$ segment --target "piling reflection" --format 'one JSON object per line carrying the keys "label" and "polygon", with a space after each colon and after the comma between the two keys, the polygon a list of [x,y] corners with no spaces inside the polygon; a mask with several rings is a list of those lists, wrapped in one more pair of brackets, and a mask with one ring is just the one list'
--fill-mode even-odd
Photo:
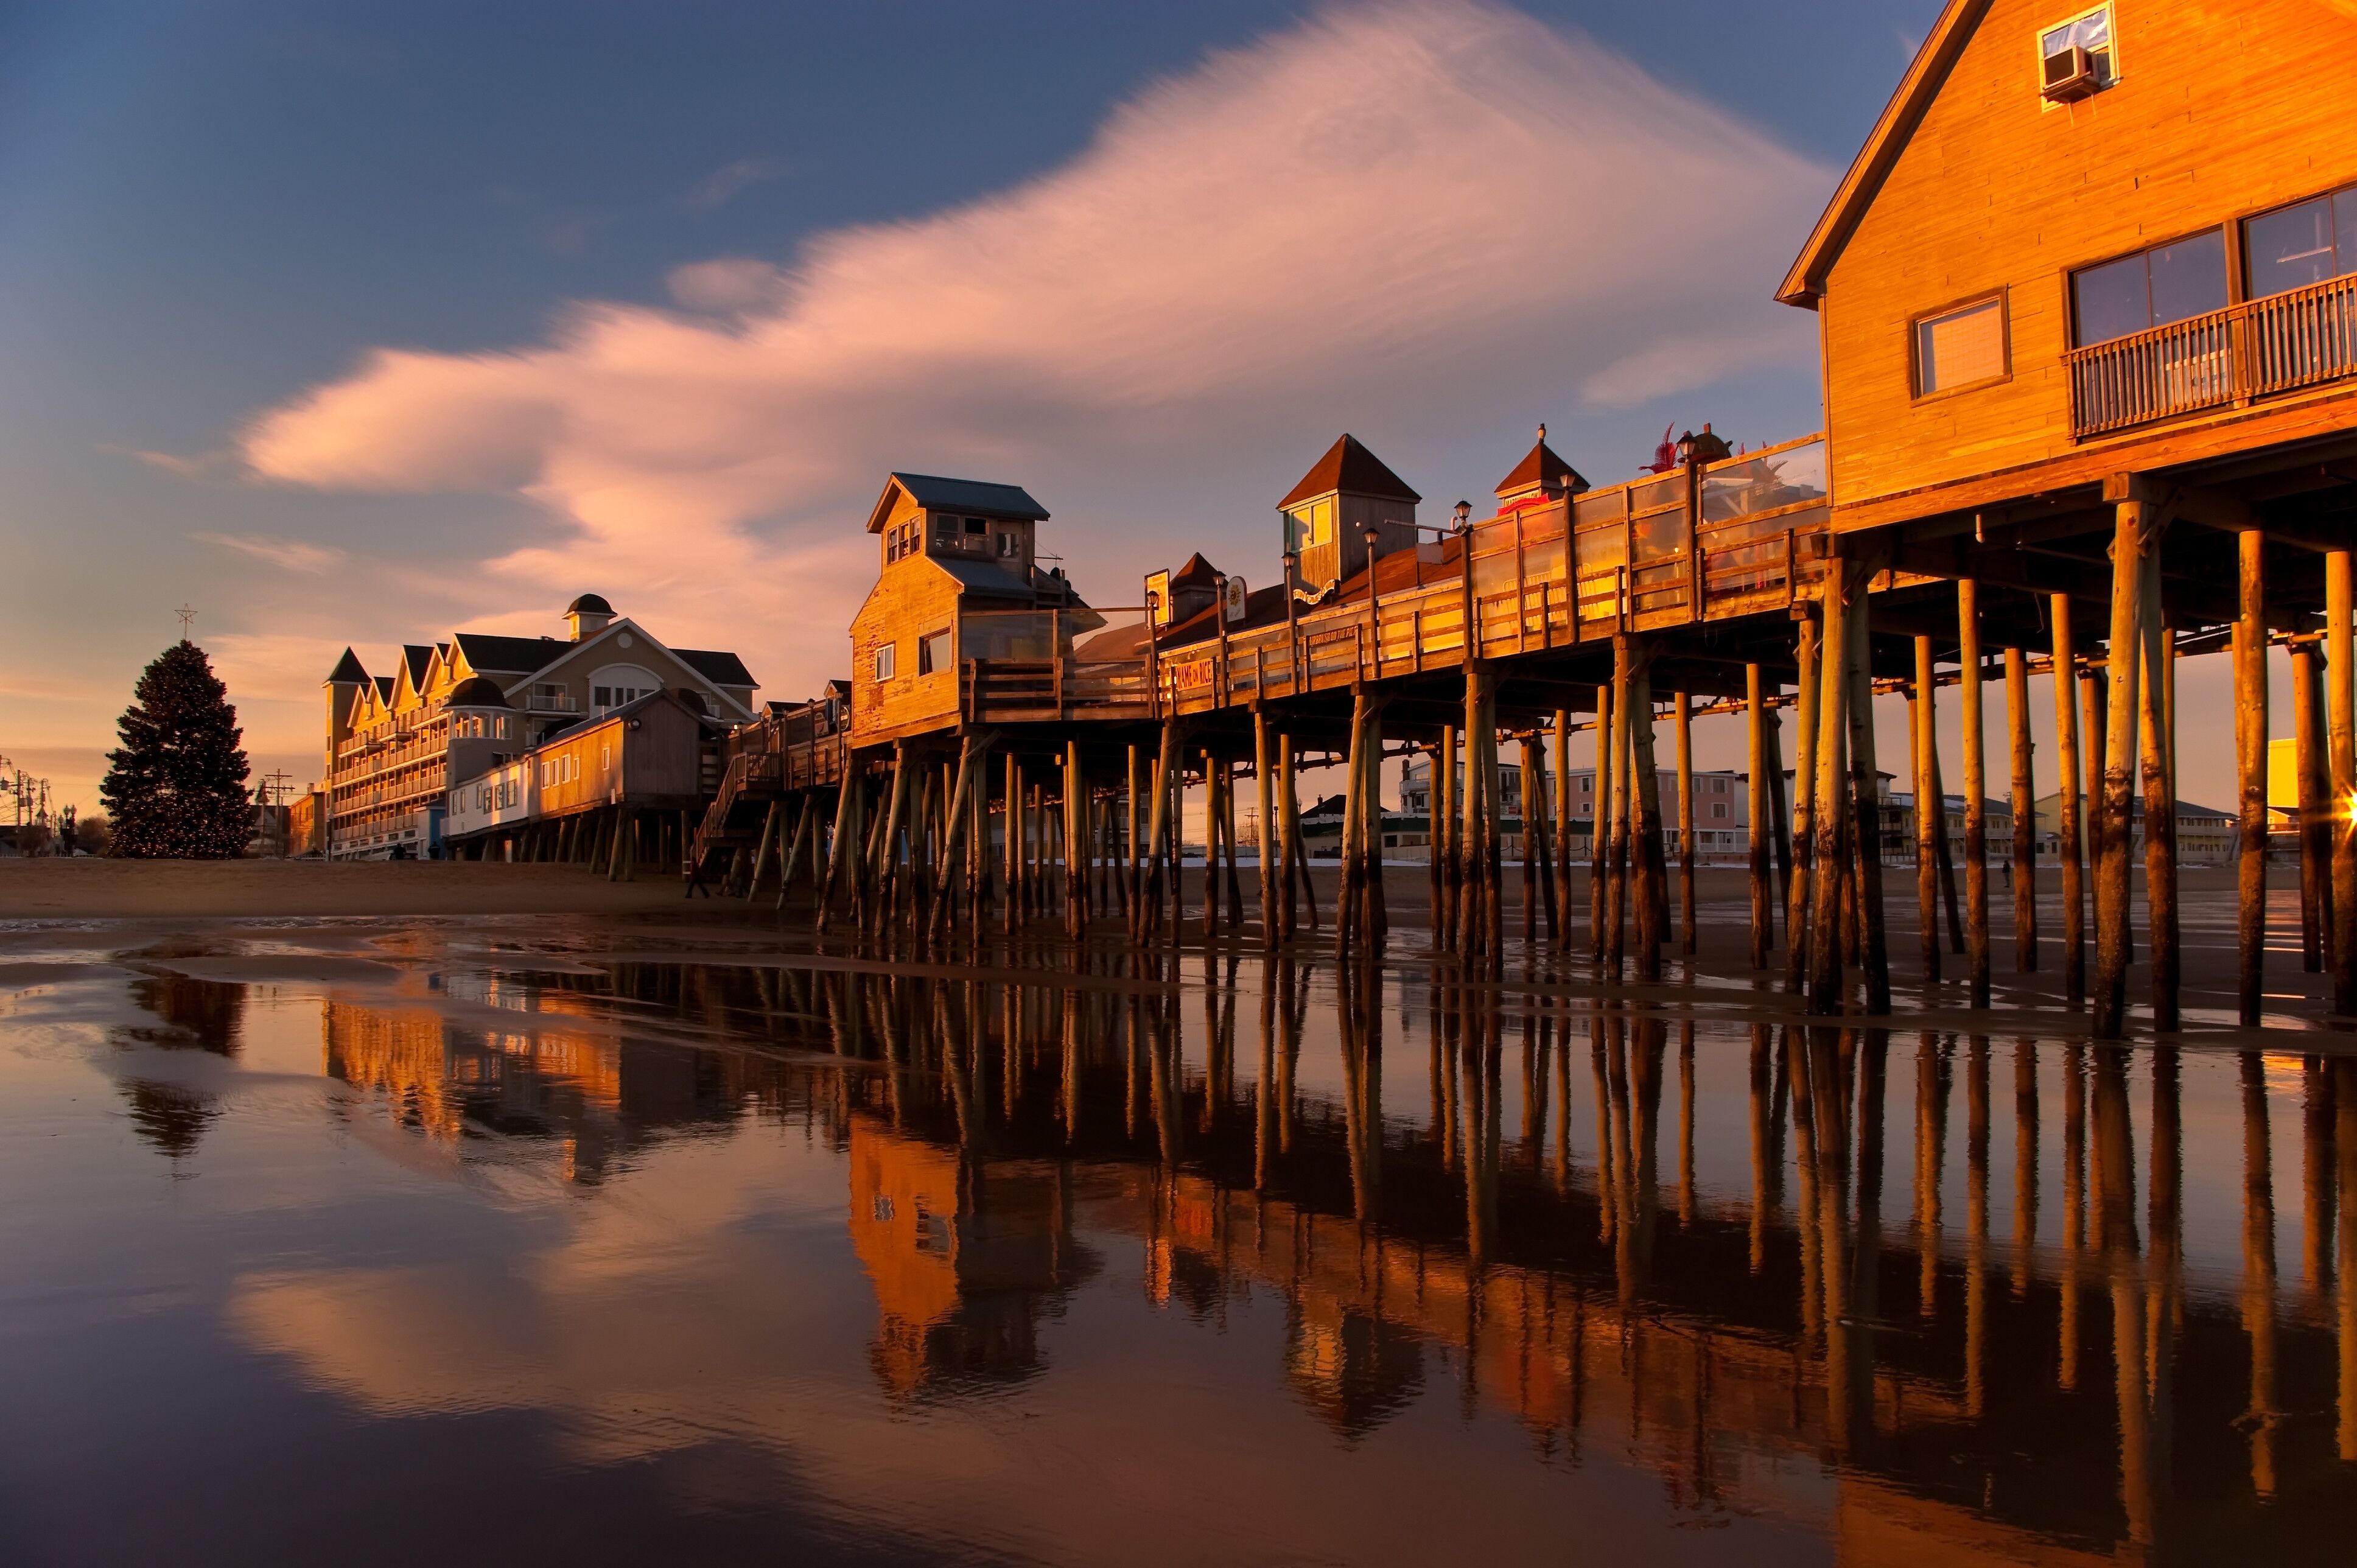
{"label": "piling reflection", "polygon": [[[1951,1562],[2309,1556],[2357,1516],[2357,1060],[2247,1053],[2233,1058],[1814,1025],[1714,1026],[1476,985],[1336,983],[1331,971],[1229,958],[1196,975],[1141,961],[1085,985],[813,970],[645,965],[536,981],[516,1031],[336,1002],[325,1009],[328,1071],[368,1092],[359,1109],[437,1140],[489,1130],[559,1145],[573,1180],[612,1180],[644,1148],[757,1115],[801,1118],[845,1155],[851,1245],[875,1296],[874,1378],[894,1402],[939,1402],[1054,1373],[1052,1321],[1077,1291],[1129,1287],[1211,1327],[1254,1294],[1283,1301],[1282,1386],[1343,1442],[1356,1444],[1439,1391],[1520,1423],[1544,1461],[1577,1464],[1599,1444],[1657,1473],[1676,1508],[1698,1514],[1817,1508],[1799,1459],[1833,1477],[1834,1530]],[[698,1026],[703,1046],[636,1040],[630,1021],[656,1014]],[[2278,1157],[2277,1131],[2298,1141],[2298,1192],[2276,1191]]]}

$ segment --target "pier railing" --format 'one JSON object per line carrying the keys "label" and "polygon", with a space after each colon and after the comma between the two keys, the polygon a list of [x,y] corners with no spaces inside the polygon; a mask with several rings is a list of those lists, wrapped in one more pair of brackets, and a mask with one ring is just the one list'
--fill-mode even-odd
{"label": "pier railing", "polygon": [[2297,390],[2357,373],[2357,275],[2347,274],[2066,352],[2073,435],[2085,437],[2155,420]]}

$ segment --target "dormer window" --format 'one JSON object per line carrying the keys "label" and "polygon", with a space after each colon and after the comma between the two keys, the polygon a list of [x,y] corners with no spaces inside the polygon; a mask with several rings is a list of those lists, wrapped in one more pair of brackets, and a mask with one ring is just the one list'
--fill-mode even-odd
{"label": "dormer window", "polygon": [[2075,102],[2111,87],[2117,81],[2116,54],[2113,38],[2112,6],[2106,3],[2057,26],[2040,32],[2040,93],[2049,106]]}

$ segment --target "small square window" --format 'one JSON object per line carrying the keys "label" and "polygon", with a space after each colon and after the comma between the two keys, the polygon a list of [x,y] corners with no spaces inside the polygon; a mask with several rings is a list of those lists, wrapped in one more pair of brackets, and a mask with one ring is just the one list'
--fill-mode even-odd
{"label": "small square window", "polygon": [[951,668],[954,660],[952,632],[945,628],[920,639],[919,645],[919,674],[929,674]]}
{"label": "small square window", "polygon": [[987,523],[985,519],[977,517],[966,517],[963,521],[964,532],[970,536],[977,536],[985,534],[987,531]]}
{"label": "small square window", "polygon": [[2007,370],[2004,301],[2001,296],[1993,296],[1915,322],[1916,396],[1923,396],[2003,378]]}
{"label": "small square window", "polygon": [[2041,91],[2049,89],[2063,68],[2052,63],[2074,48],[2086,49],[2093,81],[2061,97],[2046,91],[2050,106],[2111,87],[2119,80],[2111,5],[2098,5],[2064,23],[2041,30],[2039,35]]}
{"label": "small square window", "polygon": [[879,682],[894,678],[896,666],[896,644],[887,643],[877,648],[874,657],[874,679]]}

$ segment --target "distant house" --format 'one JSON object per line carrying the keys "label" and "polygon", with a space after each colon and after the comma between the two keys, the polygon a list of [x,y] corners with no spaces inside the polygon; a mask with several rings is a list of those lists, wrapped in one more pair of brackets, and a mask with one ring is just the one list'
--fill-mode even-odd
{"label": "distant house", "polygon": [[550,736],[658,693],[670,693],[719,722],[752,719],[755,680],[735,652],[671,649],[596,594],[584,594],[565,608],[568,638],[525,638],[462,631],[437,644],[404,646],[393,675],[371,675],[350,648],[326,680],[325,814],[314,839],[329,858],[382,858],[394,852],[426,854],[440,849],[451,788],[533,750]]}
{"label": "distant house", "polygon": [[[2234,859],[2240,836],[2237,820],[2231,814],[2183,800],[2177,802],[2177,854],[2181,865],[2223,865]],[[2058,796],[2050,794],[2035,802],[2040,854],[2059,854],[2060,816]],[[2130,856],[2140,864],[2145,843],[2145,805],[2140,791],[2131,798]]]}

